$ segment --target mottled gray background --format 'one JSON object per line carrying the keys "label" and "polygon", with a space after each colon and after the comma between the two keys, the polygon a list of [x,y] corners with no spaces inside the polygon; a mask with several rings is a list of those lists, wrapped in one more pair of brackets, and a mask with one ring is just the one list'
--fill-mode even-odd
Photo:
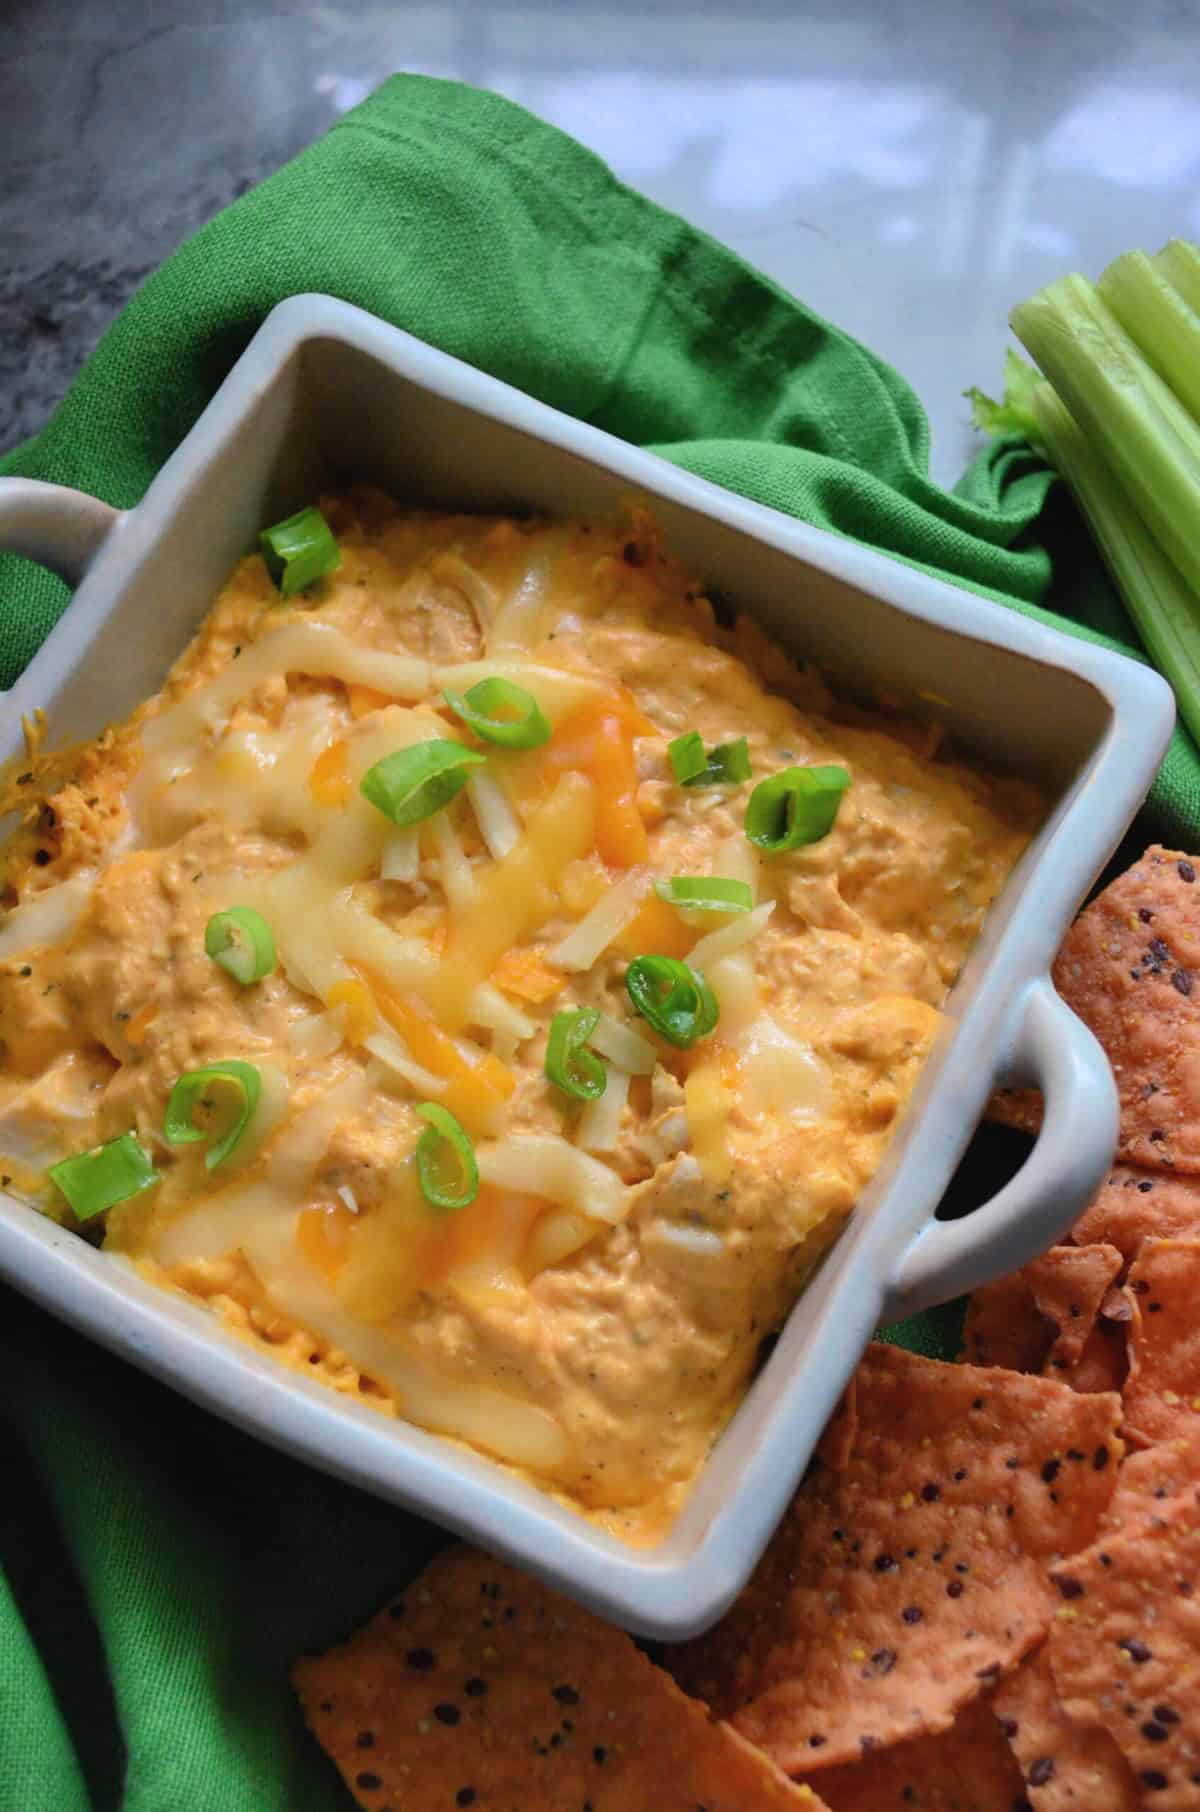
{"label": "mottled gray background", "polygon": [[37,429],[115,312],[148,272],[211,214],[307,144],[390,72],[405,67],[497,88],[553,119],[602,153],[625,178],[704,225],[892,360],[919,389],[934,423],[934,471],[950,480],[972,450],[963,387],[997,378],[1009,305],[1064,269],[1095,271],[1117,251],[1200,230],[1200,5],[1101,0],[1020,5],[991,0],[828,0],[821,6],[775,0],[535,0],[356,5],[222,0],[6,0],[0,21],[0,451]]}

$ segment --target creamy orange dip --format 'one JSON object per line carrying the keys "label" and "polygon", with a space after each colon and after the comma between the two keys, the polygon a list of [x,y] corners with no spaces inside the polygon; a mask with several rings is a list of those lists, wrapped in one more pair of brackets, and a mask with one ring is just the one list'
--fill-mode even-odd
{"label": "creamy orange dip", "polygon": [[[846,705],[747,625],[722,630],[700,584],[666,552],[644,513],[622,524],[430,515],[363,491],[321,505],[343,553],[337,572],[283,603],[258,554],[243,560],[159,695],[93,744],[53,757],[34,748],[8,790],[23,819],[0,858],[0,1171],[10,1188],[75,1226],[48,1166],[132,1132],[160,1179],[84,1229],[154,1280],[203,1300],[237,1334],[345,1393],[486,1451],[631,1542],[650,1543],[666,1530],[752,1376],[762,1339],[777,1328],[879,1163],[935,1034],[944,997],[1040,813],[1032,792],[940,755],[936,730]],[[164,1105],[181,1074],[235,1058],[263,1076],[260,1105],[231,1159],[209,1171],[204,1142],[166,1143]],[[454,801],[415,827],[399,829],[358,790],[364,773],[391,752],[436,737],[486,753]],[[840,763],[851,777],[829,834],[779,855],[760,852],[743,831],[753,787],[782,768]],[[645,952],[691,960],[720,1005],[716,1028],[678,1049],[634,1011],[624,980],[630,959]],[[552,731],[542,747],[516,751],[478,742],[442,696],[503,675],[534,696]],[[427,1100],[449,1107],[472,1143],[482,1183],[469,1207],[439,1210],[419,1188],[414,1155]],[[574,1101],[545,1074],[547,1032],[557,1012],[598,1007],[604,1095]],[[259,912],[276,942],[273,971],[244,987],[205,953],[206,924],[234,904]],[[667,745],[692,730],[710,747],[746,737],[753,773],[741,784],[679,785]],[[682,909],[652,891],[655,878],[714,875],[741,881],[754,910],[726,914]]]}

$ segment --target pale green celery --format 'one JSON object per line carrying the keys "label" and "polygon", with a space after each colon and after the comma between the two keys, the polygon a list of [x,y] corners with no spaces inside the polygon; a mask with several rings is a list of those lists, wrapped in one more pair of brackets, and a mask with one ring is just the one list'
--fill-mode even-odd
{"label": "pale green celery", "polygon": [[1157,372],[1194,417],[1200,418],[1200,317],[1163,271],[1142,251],[1131,251],[1115,259],[1097,279],[1096,289]]}
{"label": "pale green celery", "polygon": [[1200,247],[1186,241],[1176,239],[1168,242],[1153,259],[1153,263],[1194,310],[1200,315]]}
{"label": "pale green celery", "polygon": [[1072,275],[1056,281],[1013,310],[1010,323],[1084,433],[1090,453],[1111,471],[1151,532],[1193,590],[1200,593],[1200,427],[1136,347],[1112,311],[1083,276]]}
{"label": "pale green celery", "polygon": [[1115,478],[1089,445],[1087,439],[1049,383],[1039,382],[1027,397],[1036,439],[1067,484],[1085,515],[1151,660],[1172,685],[1180,714],[1194,738],[1200,743],[1200,600],[1157,544]]}

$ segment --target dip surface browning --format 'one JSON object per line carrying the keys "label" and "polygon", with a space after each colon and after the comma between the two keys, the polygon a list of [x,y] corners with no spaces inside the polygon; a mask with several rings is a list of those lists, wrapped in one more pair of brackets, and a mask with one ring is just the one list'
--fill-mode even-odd
{"label": "dip surface browning", "polygon": [[[662,1537],[751,1377],[762,1340],[775,1331],[877,1167],[936,1033],[942,1002],[1043,808],[1031,789],[941,756],[936,730],[845,704],[743,622],[728,631],[641,511],[623,523],[431,515],[363,490],[321,504],[342,551],[340,569],[282,604],[259,555],[243,560],[159,696],[86,748],[29,758],[8,789],[22,819],[0,856],[0,1097],[0,1169],[11,1188],[75,1227],[47,1166],[132,1130],[162,1179],[86,1227],[109,1252],[208,1304],[236,1333],[348,1394],[485,1450],[634,1544]],[[183,1073],[232,1059],[261,1069],[266,1103],[235,1159],[208,1170],[204,1144],[163,1141],[165,1102]],[[438,737],[487,754],[449,806],[402,830],[359,793],[362,775],[390,752]],[[753,786],[784,768],[840,763],[851,777],[829,833],[778,855],[755,850],[742,827]],[[688,958],[720,1003],[716,1030],[679,1050],[633,1012],[624,973],[635,955]],[[472,1140],[483,1182],[469,1207],[441,1212],[422,1196],[414,1163],[422,1100],[448,1107]],[[523,750],[480,742],[444,700],[495,673],[532,693],[551,726],[548,742]],[[574,1100],[546,1076],[546,1039],[556,1012],[599,1008],[607,1086],[597,1101]],[[208,920],[236,905],[260,913],[276,940],[277,966],[246,987],[204,952]],[[753,776],[742,783],[679,785],[667,745],[691,730],[710,748],[746,737]],[[651,883],[683,875],[733,878],[751,889],[751,913],[696,911],[659,897]]]}

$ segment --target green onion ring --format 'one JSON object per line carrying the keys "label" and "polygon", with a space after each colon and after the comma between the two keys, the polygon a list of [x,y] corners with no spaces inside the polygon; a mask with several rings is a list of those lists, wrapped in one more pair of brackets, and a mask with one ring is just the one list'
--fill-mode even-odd
{"label": "green onion ring", "polygon": [[831,830],[839,811],[842,796],[850,784],[850,773],[840,765],[788,767],[756,785],[747,804],[744,823],[746,837],[758,847],[776,854],[820,840]]}
{"label": "green onion ring", "polygon": [[276,965],[276,948],[272,932],[266,921],[255,909],[244,906],[234,906],[212,916],[205,925],[204,952],[244,987],[271,974]]}
{"label": "green onion ring", "polygon": [[719,1008],[715,995],[703,975],[681,960],[658,955],[641,955],[631,961],[625,975],[626,990],[636,1011],[664,1038],[678,1048],[686,1049],[713,1030],[718,1022]]}
{"label": "green onion ring", "polygon": [[443,697],[452,710],[483,740],[511,749],[531,749],[544,745],[551,737],[551,727],[534,696],[525,689],[502,677],[496,676],[480,681],[463,694],[444,689]]}
{"label": "green onion ring", "polygon": [[713,876],[675,876],[654,881],[654,891],[660,899],[681,909],[738,914],[750,911],[753,905],[753,896],[750,886],[742,880]]}
{"label": "green onion ring", "polygon": [[214,1138],[213,1133],[195,1124],[194,1115],[198,1104],[213,1105],[204,1099],[207,1091],[214,1083],[219,1091],[232,1095],[236,1105],[233,1121],[224,1134],[214,1140],[205,1156],[206,1168],[211,1171],[233,1155],[245,1134],[260,1100],[262,1084],[261,1074],[255,1066],[239,1060],[226,1060],[181,1074],[175,1082],[167,1103],[164,1121],[164,1136],[169,1145],[183,1144]]}
{"label": "green onion ring", "polygon": [[341,565],[341,551],[320,509],[309,507],[263,531],[259,538],[265,563],[282,596],[290,597]]}
{"label": "green onion ring", "polygon": [[162,1178],[132,1132],[127,1132],[90,1151],[65,1159],[49,1167],[48,1174],[67,1201],[78,1220],[85,1221],[157,1184]]}
{"label": "green onion ring", "polygon": [[471,768],[484,764],[486,758],[454,741],[436,738],[400,749],[382,758],[367,771],[359,784],[362,795],[397,826],[403,827],[425,820],[446,806],[465,787]]}
{"label": "green onion ring", "polygon": [[554,1015],[549,1031],[544,1066],[546,1074],[553,1083],[574,1099],[593,1100],[603,1095],[607,1086],[607,1070],[600,1058],[587,1047],[587,1041],[599,1024],[600,1012],[594,1008],[563,1009]]}
{"label": "green onion ring", "polygon": [[[479,1191],[479,1175],[471,1140],[459,1121],[449,1110],[437,1103],[426,1102],[418,1105],[415,1111],[430,1124],[418,1140],[415,1153],[418,1179],[422,1194],[432,1206],[444,1211],[460,1210],[474,1201]],[[448,1183],[445,1174],[447,1148],[457,1166],[458,1176]]]}

